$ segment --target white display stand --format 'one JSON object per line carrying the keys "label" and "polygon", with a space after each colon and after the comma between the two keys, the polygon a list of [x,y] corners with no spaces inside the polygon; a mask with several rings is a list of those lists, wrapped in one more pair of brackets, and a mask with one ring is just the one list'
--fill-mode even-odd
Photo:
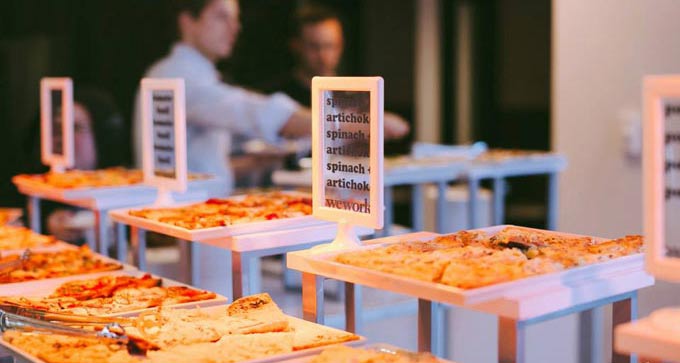
{"label": "white display stand", "polygon": [[[493,225],[504,224],[505,194],[505,178],[547,174],[549,178],[547,205],[547,229],[555,229],[557,224],[558,198],[558,175],[567,165],[566,158],[557,154],[547,153],[533,156],[508,157],[498,161],[472,161],[460,159],[418,158],[400,158],[396,164],[386,160],[384,174],[385,196],[385,235],[389,235],[389,231],[393,220],[392,187],[400,185],[411,185],[414,189],[412,206],[413,214],[413,230],[423,230],[424,224],[422,220],[423,212],[424,185],[435,183],[439,190],[437,202],[437,226],[443,226],[446,222],[444,213],[440,213],[446,204],[445,193],[447,183],[466,179],[469,187],[468,202],[468,218],[471,228],[479,227],[477,215],[480,186],[481,180],[493,179]],[[301,171],[275,171],[272,177],[273,183],[282,186],[308,187],[312,185],[312,174],[310,169]]]}
{"label": "white display stand", "polygon": [[[230,226],[191,230],[129,215],[130,209],[110,211],[111,219],[118,223],[130,226],[134,265],[146,271],[146,232],[151,231],[191,242],[182,253],[185,272],[193,286],[197,284],[199,263],[196,243],[203,243],[231,251],[231,275],[233,295],[234,299],[260,291],[259,280],[256,275],[261,272],[252,268],[252,263],[258,258],[276,255],[311,247],[320,243],[331,241],[337,233],[337,224],[320,220],[310,216],[241,224]],[[360,229],[360,235],[367,235],[373,232],[368,229]],[[236,196],[229,199],[240,199],[244,196]]]}
{"label": "white display stand", "polygon": [[[303,312],[305,319],[322,322],[324,315],[322,283],[325,277],[347,282],[347,292],[351,292],[354,284],[362,285],[417,297],[419,302],[418,315],[418,349],[440,355],[444,352],[443,342],[436,340],[441,337],[441,318],[434,316],[439,310],[433,308],[436,302],[489,313],[499,317],[499,359],[504,362],[524,362],[526,357],[524,343],[526,327],[533,324],[612,303],[614,307],[614,315],[619,316],[624,313],[627,320],[634,319],[637,302],[637,290],[653,284],[654,279],[643,270],[643,255],[634,255],[596,264],[545,275],[541,275],[475,289],[465,290],[333,262],[331,257],[338,253],[316,253],[311,249],[287,254],[288,267],[303,272]],[[428,240],[437,235],[430,233],[411,234],[368,241],[361,249],[369,249],[404,240]],[[356,301],[351,294],[345,300],[347,327],[357,327]],[[507,226],[497,226],[481,230],[493,234]]]}
{"label": "white display stand", "polygon": [[[20,176],[15,176],[12,180],[17,187],[19,192],[28,196],[28,215],[30,228],[35,232],[40,233],[41,218],[40,201],[44,199],[91,210],[95,215],[96,245],[89,247],[103,254],[107,254],[109,243],[108,233],[109,219],[108,212],[115,209],[151,204],[157,199],[157,190],[153,187],[142,185],[134,185],[117,187],[95,188],[63,189],[51,187],[41,183],[36,183],[27,178]],[[206,179],[190,181],[186,192],[181,194],[173,193],[173,199],[179,201],[202,200],[216,195],[221,188],[222,180],[211,177]],[[127,256],[125,248],[120,248],[125,242],[124,229],[119,227],[116,234],[118,241],[117,259],[124,262]]]}

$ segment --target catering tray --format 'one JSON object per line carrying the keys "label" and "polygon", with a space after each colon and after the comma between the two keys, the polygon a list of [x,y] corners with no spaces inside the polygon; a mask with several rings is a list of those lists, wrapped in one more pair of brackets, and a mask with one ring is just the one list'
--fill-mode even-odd
{"label": "catering tray", "polygon": [[[115,222],[121,223],[185,240],[192,241],[204,241],[250,234],[270,232],[307,227],[320,227],[335,228],[335,224],[330,222],[317,219],[311,215],[289,218],[238,224],[226,226],[214,227],[193,230],[144,218],[133,216],[128,213],[139,208],[132,209],[122,209],[111,211],[110,215]],[[291,191],[292,192],[281,192],[286,194],[303,196],[311,198],[310,194]],[[241,195],[228,198],[226,199],[239,200],[245,198],[247,195]],[[182,203],[174,205],[173,207],[181,207],[193,204],[195,203]]]}
{"label": "catering tray", "polygon": [[[338,254],[355,250],[369,250],[406,240],[413,241],[422,241],[429,240],[440,235],[427,232],[416,233],[366,241],[364,246],[349,250],[329,252],[318,252],[314,249],[287,253],[288,267],[304,272],[339,280],[404,294],[432,301],[472,308],[514,318],[523,318],[532,317],[540,312],[552,311],[559,307],[568,308],[603,296],[612,296],[652,285],[655,280],[644,271],[644,254],[635,254],[593,264],[472,289],[462,289],[438,283],[429,282],[340,263],[331,260]],[[479,229],[492,235],[509,226],[502,225]],[[512,226],[530,231],[548,232],[561,236],[584,236]],[[604,238],[593,238],[597,241],[604,241]]]}
{"label": "catering tray", "polygon": [[[360,346],[357,344],[352,347],[391,353],[399,351],[408,352],[408,351],[398,347],[391,345],[383,343],[372,343]],[[277,361],[280,363],[310,363],[314,358],[321,353],[310,353],[309,354],[301,357],[296,357],[291,359],[281,360]],[[455,362],[439,358],[436,360],[441,363],[455,363]]]}
{"label": "catering tray", "polygon": [[[267,363],[272,362],[287,361],[311,355],[319,354],[320,352],[334,344],[324,346],[301,350],[279,355],[258,359],[242,361],[242,363]],[[16,347],[8,343],[4,339],[0,338],[0,344],[30,362],[37,363],[46,363],[45,361],[28,353],[22,349]],[[225,306],[212,306],[210,307],[200,308],[205,312],[212,314],[219,314],[223,313]],[[298,318],[290,316],[288,316],[289,321],[293,321],[301,326],[313,326],[317,324]],[[351,342],[341,343],[342,344],[350,346],[358,346],[366,343],[366,338],[359,335],[359,339]],[[325,327],[326,329],[339,330],[333,328]]]}
{"label": "catering tray", "polygon": [[[17,283],[17,287],[12,296],[33,297],[39,298],[48,296],[55,290],[65,282],[78,280],[91,279],[107,276],[127,276],[140,277],[149,273],[137,270],[119,270],[83,275],[75,275],[76,279],[69,276],[65,281],[56,281],[60,279],[37,280],[30,283]],[[181,308],[205,307],[224,304],[228,302],[228,298],[217,293],[215,298],[208,300],[198,301],[178,304],[164,305],[164,307]],[[154,278],[160,278],[162,282],[162,287],[177,286],[184,286],[199,290],[201,289],[173,280],[154,275],[150,275]],[[156,308],[147,308],[108,314],[103,316],[132,316],[147,311],[155,309]]]}
{"label": "catering tray", "polygon": [[[94,200],[95,204],[105,204],[108,209],[110,205],[119,208],[128,205],[140,205],[155,202],[157,192],[156,188],[142,184],[105,187],[93,187],[66,189],[58,188],[36,180],[26,175],[13,176],[12,181],[17,187],[21,193],[46,199],[67,202],[87,200]],[[211,176],[204,179],[198,179],[190,180],[187,184],[187,191],[183,193],[172,193],[173,197],[177,200],[189,200],[208,197],[215,194],[211,191],[220,189],[223,180]]]}

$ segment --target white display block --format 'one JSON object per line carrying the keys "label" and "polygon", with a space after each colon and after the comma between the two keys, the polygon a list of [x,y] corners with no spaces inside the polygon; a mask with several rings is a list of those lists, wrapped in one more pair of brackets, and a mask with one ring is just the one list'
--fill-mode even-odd
{"label": "white display block", "polygon": [[186,115],[185,88],[184,79],[179,78],[167,79],[143,78],[141,83],[142,116],[143,124],[142,136],[143,140],[143,157],[144,183],[159,188],[159,204],[171,202],[165,193],[171,191],[182,192],[186,190],[188,177],[187,168],[186,135]]}
{"label": "white display block", "polygon": [[[313,249],[288,253],[287,258],[289,268],[324,277],[417,297],[421,299],[469,308],[517,320],[526,320],[540,317],[639,289],[654,284],[654,279],[644,271],[643,264],[644,259],[643,254],[637,254],[548,274],[539,275],[516,280],[473,289],[463,289],[339,263],[332,260],[335,255],[349,250],[326,253],[317,253]],[[364,246],[353,250],[371,249],[403,241],[420,241],[429,240],[439,235],[432,233],[423,232],[367,241]],[[508,226],[496,226],[479,229],[493,235]],[[572,234],[558,233],[565,236],[577,236]],[[596,238],[601,241],[606,239]]]}
{"label": "white display block", "polygon": [[[383,132],[383,122],[384,104],[383,81],[382,77],[313,77],[312,82],[312,145],[313,215],[319,218],[344,224],[379,229],[383,227]],[[351,227],[347,228],[342,227],[334,245],[356,245],[359,240],[343,232],[351,233]]]}

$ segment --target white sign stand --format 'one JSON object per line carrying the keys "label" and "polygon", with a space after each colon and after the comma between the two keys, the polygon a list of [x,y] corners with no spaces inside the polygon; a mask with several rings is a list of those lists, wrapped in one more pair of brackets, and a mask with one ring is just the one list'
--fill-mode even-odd
{"label": "white sign stand", "polygon": [[185,87],[183,79],[158,79],[144,78],[141,82],[143,137],[143,162],[144,180],[146,184],[157,187],[158,195],[155,205],[160,206],[170,205],[173,201],[170,191],[184,192],[187,188],[186,122],[185,103]]}
{"label": "white sign stand", "polygon": [[643,180],[644,198],[644,231],[646,239],[646,267],[649,272],[659,278],[671,281],[680,281],[680,243],[672,247],[672,238],[680,238],[680,233],[673,233],[680,217],[680,75],[677,76],[662,76],[646,77],[644,81],[644,137],[643,152],[644,162],[643,166],[644,176]]}
{"label": "white sign stand", "polygon": [[50,166],[52,172],[62,173],[66,169],[74,166],[74,126],[73,83],[70,78],[42,78],[40,84],[41,116],[41,158],[43,163]]}
{"label": "white sign stand", "polygon": [[314,77],[312,81],[312,106],[313,126],[312,130],[313,196],[313,215],[321,219],[338,222],[338,234],[332,243],[315,247],[316,251],[322,252],[360,246],[360,242],[354,230],[355,225],[378,229],[383,228],[383,114],[384,110],[383,81],[382,77]]}
{"label": "white sign stand", "polygon": [[[680,75],[645,77],[643,88],[644,127],[643,160],[643,211],[646,254],[645,263],[646,270],[657,278],[674,282],[680,282],[680,225]],[[615,343],[617,350],[628,353],[637,353],[641,356],[652,358],[675,361],[680,359],[680,343],[678,325],[680,318],[680,308],[665,308],[654,312],[647,318],[617,328]]]}

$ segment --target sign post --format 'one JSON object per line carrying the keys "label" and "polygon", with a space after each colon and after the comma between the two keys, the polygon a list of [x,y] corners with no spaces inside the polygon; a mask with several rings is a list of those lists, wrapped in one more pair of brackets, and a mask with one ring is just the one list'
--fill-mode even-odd
{"label": "sign post", "polygon": [[143,138],[143,167],[145,183],[158,188],[158,197],[155,205],[168,205],[172,203],[171,191],[184,192],[187,187],[186,131],[185,96],[185,87],[183,79],[160,79],[144,78],[141,83]]}
{"label": "sign post", "polygon": [[384,107],[383,94],[383,79],[379,77],[315,77],[312,81],[313,150],[312,154],[313,170],[313,215],[321,219],[338,222],[338,235],[330,245],[319,246],[324,250],[344,249],[359,246],[360,242],[354,230],[355,225],[378,229],[383,228],[383,111]]}
{"label": "sign post", "polygon": [[644,231],[646,242],[646,269],[656,277],[671,281],[680,281],[680,75],[645,77],[643,101],[644,113],[643,176],[644,198]]}
{"label": "sign post", "polygon": [[74,166],[74,137],[73,84],[71,78],[42,78],[40,84],[41,118],[41,158],[43,163],[50,166],[52,172],[60,173]]}

